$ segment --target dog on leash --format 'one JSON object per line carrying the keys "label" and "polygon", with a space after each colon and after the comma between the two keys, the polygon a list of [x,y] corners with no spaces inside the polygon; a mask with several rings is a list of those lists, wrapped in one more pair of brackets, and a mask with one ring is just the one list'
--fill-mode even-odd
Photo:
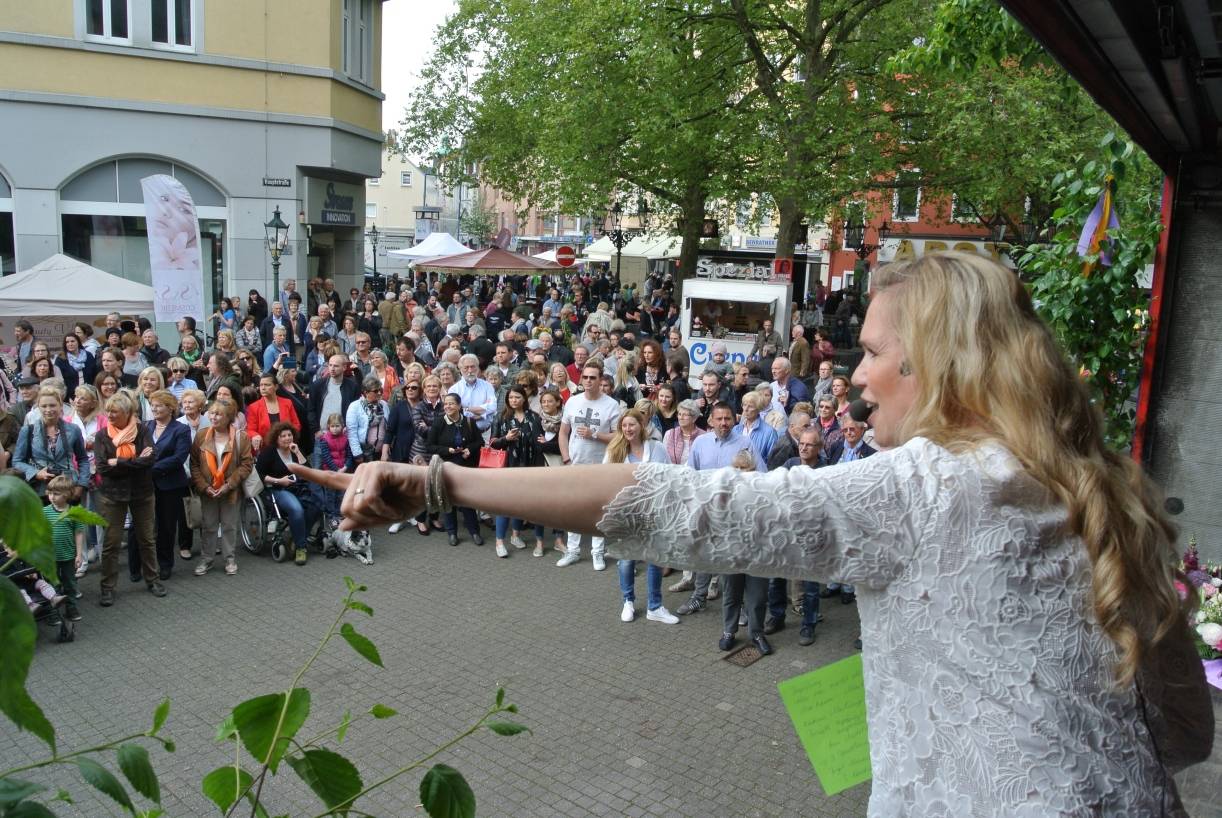
{"label": "dog on leash", "polygon": [[328,559],[340,556],[354,557],[364,565],[373,565],[372,541],[369,532],[365,530],[355,531],[346,531],[339,528],[340,518],[330,518],[327,522],[326,531],[324,538],[325,554]]}

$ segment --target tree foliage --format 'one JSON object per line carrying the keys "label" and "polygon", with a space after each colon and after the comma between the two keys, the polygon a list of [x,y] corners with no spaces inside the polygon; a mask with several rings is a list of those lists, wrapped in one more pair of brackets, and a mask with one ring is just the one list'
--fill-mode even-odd
{"label": "tree foliage", "polygon": [[[365,813],[355,804],[368,793],[430,763],[437,756],[477,732],[485,729],[498,736],[519,735],[529,729],[503,718],[518,712],[516,705],[505,702],[505,690],[500,687],[482,717],[452,739],[371,784],[365,784],[355,764],[323,743],[341,743],[353,718],[346,712],[338,724],[308,739],[299,735],[311,715],[311,694],[299,683],[337,633],[361,658],[381,668],[382,659],[373,642],[344,620],[352,612],[373,616],[372,608],[356,597],[368,589],[345,576],[346,594],[330,630],[284,691],[254,697],[238,703],[217,729],[216,741],[229,743],[232,762],[213,770],[201,781],[201,792],[226,817],[249,804],[251,816],[268,816],[263,790],[283,760],[323,803],[316,817]],[[37,639],[37,626],[15,583],[0,577],[0,710],[18,729],[30,731],[48,745],[51,755],[0,772],[0,813],[4,816],[37,816],[55,818],[51,806],[56,801],[73,802],[66,790],[47,798],[45,785],[18,779],[17,775],[49,768],[73,768],[85,782],[135,818],[156,818],[164,814],[159,782],[146,745],[155,743],[168,753],[177,750],[174,742],[162,733],[171,709],[168,698],[155,707],[150,728],[139,727],[128,735],[74,751],[60,752],[53,727],[26,689],[26,677]],[[0,560],[0,568],[8,568],[18,559],[42,562],[44,544],[21,534],[20,528],[47,521],[37,495],[21,480],[0,476],[0,537],[16,554]],[[474,794],[460,772],[444,764],[434,764],[422,778],[421,793],[425,812],[433,818],[472,818],[476,811]],[[367,713],[374,720],[394,718],[399,711],[382,704],[374,704]],[[106,525],[104,519],[81,508],[64,513],[89,524]],[[112,752],[122,780],[107,764]]]}
{"label": "tree foliage", "polygon": [[1000,220],[1013,238],[1026,214],[1037,223],[1049,217],[1054,190],[1051,179],[1089,154],[1114,124],[1082,89],[1003,8],[992,0],[943,0],[937,5],[929,32],[892,58],[889,66],[905,81],[909,107],[900,142],[895,147],[896,164],[919,168],[921,186],[956,194],[961,209],[987,224]]}
{"label": "tree foliage", "polygon": [[[1131,399],[1138,383],[1147,327],[1149,292],[1137,279],[1152,260],[1160,236],[1161,174],[1147,156],[1130,142],[1110,132],[1101,139],[1089,159],[1056,175],[1051,183],[1055,203],[1053,236],[1048,243],[1031,246],[1017,258],[1040,314],[1048,321],[1063,349],[1080,365],[1104,416],[1107,442],[1119,450],[1130,445],[1134,429],[1135,407]],[[1079,257],[1077,247],[1082,228],[1109,178],[1115,179],[1114,205],[1120,228],[1109,231],[1102,249],[1111,256],[1111,266],[1100,264],[1098,255]],[[1094,263],[1092,268],[1084,272],[1084,262]]]}

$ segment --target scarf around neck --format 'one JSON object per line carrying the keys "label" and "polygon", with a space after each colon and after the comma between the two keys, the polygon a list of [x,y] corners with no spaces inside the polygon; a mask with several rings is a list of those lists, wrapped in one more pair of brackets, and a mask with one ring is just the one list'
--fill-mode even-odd
{"label": "scarf around neck", "polygon": [[107,434],[116,448],[116,457],[120,459],[133,459],[137,455],[134,443],[138,426],[138,422],[134,414],[126,427],[107,426]]}

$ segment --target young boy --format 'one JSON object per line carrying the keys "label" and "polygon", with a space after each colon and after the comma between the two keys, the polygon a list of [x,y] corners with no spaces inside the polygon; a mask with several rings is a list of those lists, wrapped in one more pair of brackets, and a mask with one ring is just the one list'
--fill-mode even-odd
{"label": "young boy", "polygon": [[76,601],[77,597],[76,572],[84,560],[85,525],[79,521],[67,518],[61,520],[60,516],[67,511],[74,493],[74,482],[65,475],[58,475],[49,482],[47,492],[49,504],[42,509],[50,524],[59,583],[58,591],[66,597],[65,614],[69,621],[79,621],[81,617]]}

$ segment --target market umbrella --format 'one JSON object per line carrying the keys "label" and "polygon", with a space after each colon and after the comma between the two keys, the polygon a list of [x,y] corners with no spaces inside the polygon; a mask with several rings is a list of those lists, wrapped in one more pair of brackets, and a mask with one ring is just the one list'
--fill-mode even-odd
{"label": "market umbrella", "polygon": [[416,268],[428,272],[436,272],[457,275],[467,274],[480,275],[519,275],[540,272],[560,272],[566,269],[553,261],[548,261],[497,248],[488,249],[435,258],[417,263]]}

